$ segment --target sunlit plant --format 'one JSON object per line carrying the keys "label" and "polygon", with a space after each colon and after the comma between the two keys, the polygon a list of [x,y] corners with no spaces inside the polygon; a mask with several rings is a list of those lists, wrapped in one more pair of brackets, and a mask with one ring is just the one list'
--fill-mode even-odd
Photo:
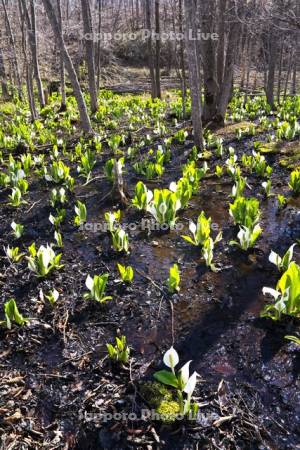
{"label": "sunlit plant", "polygon": [[[204,211],[203,210],[199,216],[196,224],[191,220],[189,224],[189,229],[193,237],[187,235],[183,235],[182,238],[189,243],[195,246],[202,246],[206,240],[208,240],[211,236],[211,218],[206,218]],[[215,242],[220,241],[222,236],[221,231],[217,236]]]}
{"label": "sunlit plant", "polygon": [[12,188],[12,191],[9,197],[10,200],[9,205],[16,207],[18,207],[22,204],[28,203],[26,201],[22,199],[22,194],[21,190],[17,187],[16,188]]}
{"label": "sunlit plant", "polygon": [[262,317],[267,317],[273,320],[280,320],[284,314],[295,317],[299,317],[300,313],[300,266],[293,262],[291,262],[287,270],[283,274],[277,284],[276,289],[265,287],[263,289],[263,294],[265,295],[270,294],[274,299],[276,303],[265,306],[261,314]]}
{"label": "sunlit plant", "polygon": [[294,248],[297,244],[292,244],[286,252],[281,258],[279,254],[278,254],[272,250],[269,256],[269,261],[277,267],[279,271],[286,271],[292,261]]}
{"label": "sunlit plant", "polygon": [[60,227],[61,223],[65,220],[66,214],[66,210],[62,208],[56,210],[56,215],[54,215],[51,213],[50,212],[49,219],[50,222],[56,229]]}
{"label": "sunlit plant", "polygon": [[50,204],[53,208],[54,207],[59,203],[63,205],[66,201],[66,192],[64,188],[62,186],[59,190],[54,188],[54,189],[51,190],[50,197]]}
{"label": "sunlit plant", "polygon": [[180,286],[180,274],[179,269],[177,264],[175,264],[170,268],[169,273],[169,277],[167,281],[168,287],[169,292],[173,294],[174,293],[179,291],[180,289],[179,284]]}
{"label": "sunlit plant", "polygon": [[109,357],[112,361],[122,364],[127,364],[129,360],[130,352],[130,350],[127,344],[125,335],[120,337],[121,338],[115,337],[116,345],[108,344],[106,344],[107,349]]}
{"label": "sunlit plant", "polygon": [[48,294],[44,294],[42,290],[42,288],[39,293],[39,298],[40,296],[41,301],[45,301],[44,300],[45,297],[49,302],[52,307],[54,307],[59,297],[59,293],[54,287],[54,289],[48,292]]}
{"label": "sunlit plant", "polygon": [[180,209],[181,205],[180,201],[175,193],[167,189],[155,189],[154,192],[153,199],[149,205],[148,210],[153,216],[160,225],[168,225],[172,228],[175,224],[177,211]]}
{"label": "sunlit plant", "polygon": [[74,208],[76,214],[74,219],[74,223],[76,226],[80,226],[86,223],[87,217],[87,210],[85,204],[83,203],[78,200],[77,203]]}
{"label": "sunlit plant", "polygon": [[24,226],[13,221],[11,224],[11,227],[13,231],[14,236],[16,239],[20,239],[24,232]]}
{"label": "sunlit plant", "polygon": [[189,181],[186,177],[183,177],[179,179],[177,183],[173,182],[171,183],[169,187],[170,191],[174,192],[180,202],[181,208],[186,208],[193,194],[193,188]]}
{"label": "sunlit plant", "polygon": [[112,231],[111,230],[112,245],[115,251],[129,253],[129,242],[128,235],[125,231],[125,230],[120,227]]}
{"label": "sunlit plant", "polygon": [[206,162],[205,161],[202,168],[197,168],[196,165],[195,161],[192,161],[188,163],[183,167],[183,178],[187,178],[193,189],[193,193],[197,193],[199,188],[199,184],[202,179],[206,174],[208,170],[208,166]]}
{"label": "sunlit plant", "polygon": [[300,192],[300,169],[295,169],[297,170],[292,171],[290,175],[290,179],[289,186],[293,191],[294,194],[298,195]]}
{"label": "sunlit plant", "polygon": [[78,173],[86,178],[87,183],[90,179],[92,172],[93,169],[96,163],[96,158],[95,154],[92,150],[88,149],[81,157],[79,166],[77,168]]}
{"label": "sunlit plant", "polygon": [[118,263],[117,264],[118,270],[122,281],[126,283],[132,283],[134,276],[134,271],[132,267],[130,266],[123,266],[122,264]]}
{"label": "sunlit plant", "polygon": [[254,246],[257,240],[260,236],[262,232],[262,230],[259,224],[256,224],[254,227],[240,226],[240,229],[238,235],[237,234],[238,241],[234,240],[230,241],[230,245],[235,245],[246,251]]}
{"label": "sunlit plant", "polygon": [[223,174],[223,167],[218,165],[216,165],[215,172],[215,173],[218,178],[222,178],[221,177]]}
{"label": "sunlit plant", "polygon": [[14,323],[19,326],[23,326],[27,324],[29,321],[29,319],[24,317],[19,311],[15,300],[11,299],[6,302],[5,301],[4,308],[5,319],[4,321],[0,321],[0,325],[4,326],[8,329],[12,329],[12,324]]}
{"label": "sunlit plant", "polygon": [[87,277],[86,282],[86,287],[90,291],[84,294],[84,299],[91,299],[101,304],[105,303],[113,298],[110,296],[106,296],[105,294],[106,286],[108,281],[109,275],[108,273],[101,275],[96,275],[92,278],[89,274]]}
{"label": "sunlit plant", "polygon": [[259,202],[256,198],[251,198],[237,197],[232,205],[231,203],[229,212],[235,223],[236,224],[244,226],[244,227],[253,228],[258,221],[260,216]]}
{"label": "sunlit plant", "polygon": [[[191,414],[194,418],[198,411],[198,405],[194,401],[192,404],[192,396],[196,386],[197,378],[198,374],[195,371],[190,377],[189,368],[191,361],[188,361],[176,374],[175,368],[179,361],[179,356],[175,349],[172,346],[165,354],[163,359],[164,364],[172,371],[164,370],[159,371],[154,374],[154,378],[161,383],[176,389],[179,403],[180,405],[180,413],[186,415]],[[186,398],[184,398],[184,394],[186,394]]]}
{"label": "sunlit plant", "polygon": [[10,262],[14,263],[18,263],[25,255],[24,253],[20,253],[20,251],[19,247],[10,247],[9,245],[5,248],[4,248],[6,255]]}
{"label": "sunlit plant", "polygon": [[56,230],[54,233],[54,238],[56,242],[56,247],[62,248],[64,246],[63,243],[62,234]]}
{"label": "sunlit plant", "polygon": [[144,210],[146,211],[150,203],[153,198],[153,194],[151,190],[148,190],[146,186],[143,182],[139,181],[136,185],[135,190],[135,195],[132,201],[133,206],[140,210]]}
{"label": "sunlit plant", "polygon": [[262,183],[262,186],[265,192],[266,197],[270,197],[271,195],[271,181],[270,179]]}
{"label": "sunlit plant", "polygon": [[236,181],[232,188],[232,192],[231,195],[234,199],[235,198],[243,196],[244,191],[247,185],[247,178],[240,176],[236,178]]}
{"label": "sunlit plant", "polygon": [[283,209],[286,205],[287,204],[287,200],[284,195],[279,194],[277,195],[278,207],[279,209]]}
{"label": "sunlit plant", "polygon": [[28,248],[30,256],[26,257],[28,261],[28,268],[33,272],[39,277],[45,277],[51,272],[56,269],[60,269],[64,266],[60,264],[61,254],[56,254],[52,248],[52,247],[47,244],[47,246],[40,246],[38,250],[36,250],[35,242]]}
{"label": "sunlit plant", "polygon": [[106,212],[104,215],[105,220],[106,220],[108,231],[112,232],[119,224],[121,217],[121,212],[119,209],[118,211],[110,212]]}
{"label": "sunlit plant", "polygon": [[216,240],[213,240],[211,237],[207,239],[203,242],[201,250],[202,256],[204,259],[207,267],[209,267],[213,272],[217,272],[217,269],[213,263],[214,251],[215,243],[222,239],[221,238],[222,233],[219,233]]}

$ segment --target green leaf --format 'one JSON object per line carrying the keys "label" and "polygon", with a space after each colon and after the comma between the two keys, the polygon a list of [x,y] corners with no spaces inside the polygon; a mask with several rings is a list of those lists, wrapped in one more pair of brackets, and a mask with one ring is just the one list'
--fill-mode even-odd
{"label": "green leaf", "polygon": [[176,388],[178,388],[178,381],[175,375],[171,372],[164,370],[157,372],[154,374],[154,378],[160,382],[164,384],[172,386]]}

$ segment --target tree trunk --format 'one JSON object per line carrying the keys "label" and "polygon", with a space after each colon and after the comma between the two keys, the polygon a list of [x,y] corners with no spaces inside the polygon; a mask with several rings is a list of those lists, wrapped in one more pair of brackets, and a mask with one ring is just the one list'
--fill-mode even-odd
{"label": "tree trunk", "polygon": [[89,0],[81,0],[82,14],[84,30],[86,37],[84,40],[86,57],[86,60],[88,71],[89,88],[91,105],[91,110],[93,114],[97,112],[98,108],[97,93],[95,73],[95,66],[94,64],[95,60],[95,56],[93,34],[93,30],[91,12],[90,7]]}
{"label": "tree trunk", "polygon": [[15,78],[18,92],[19,98],[22,99],[22,85],[19,67],[16,53],[15,42],[11,27],[9,18],[7,12],[5,1],[6,0],[2,0],[2,4],[5,18],[5,24],[7,32],[11,46],[12,54],[12,62],[14,78]]}
{"label": "tree trunk", "polygon": [[5,68],[4,59],[2,49],[0,46],[0,78],[1,82],[2,98],[5,100],[9,99],[10,96],[8,91],[6,79],[6,75]]}
{"label": "tree trunk", "polygon": [[51,0],[42,0],[49,20],[55,37],[59,43],[61,51],[62,51],[65,65],[67,71],[71,82],[74,93],[78,106],[80,116],[81,126],[82,130],[87,133],[93,134],[91,123],[88,115],[86,105],[79,83],[73,64],[65,44],[62,33],[60,29],[59,23],[56,16],[55,11],[52,5]]}
{"label": "tree trunk", "polygon": [[240,24],[237,20],[231,24],[228,40],[227,50],[226,57],[223,83],[220,92],[217,113],[217,122],[224,125],[226,111],[229,103],[232,91],[235,59],[237,51],[239,38]]}
{"label": "tree trunk", "polygon": [[150,0],[144,0],[145,2],[145,15],[147,32],[149,33],[149,36],[147,40],[148,56],[150,74],[151,84],[151,94],[153,99],[157,97],[156,81],[154,67],[154,59],[152,41],[152,36],[151,15]]}
{"label": "tree trunk", "polygon": [[[66,95],[65,74],[65,67],[64,62],[63,53],[60,49],[59,53],[60,55],[60,78],[61,98],[61,104],[60,111],[66,111],[67,108],[66,103]],[[62,29],[63,25],[62,22],[62,18],[61,1],[57,0],[58,19],[60,31],[61,35],[62,33]]]}
{"label": "tree trunk", "polygon": [[219,38],[218,42],[217,65],[217,79],[219,87],[223,84],[224,69],[225,47],[225,40],[226,42],[225,35],[225,12],[226,8],[227,0],[219,0],[219,25],[218,30]]}
{"label": "tree trunk", "polygon": [[290,78],[292,68],[293,60],[293,59],[295,55],[293,50],[291,50],[289,60],[288,67],[286,75],[285,85],[284,92],[284,99],[286,99],[288,87],[288,83]]}
{"label": "tree trunk", "polygon": [[40,73],[38,60],[37,43],[36,23],[35,8],[34,0],[30,0],[31,23],[31,29],[27,29],[30,35],[29,39],[32,55],[33,69],[35,80],[37,85],[39,102],[42,109],[45,105],[45,101],[43,88]]}
{"label": "tree trunk", "polygon": [[189,74],[192,108],[192,119],[194,134],[194,144],[202,151],[204,147],[203,142],[202,115],[201,94],[201,89],[200,72],[198,62],[196,41],[190,39],[189,30],[195,31],[195,25],[196,5],[195,0],[184,0],[185,12],[185,18],[186,24],[185,28],[186,32],[186,45],[189,68]]}
{"label": "tree trunk", "polygon": [[[182,39],[181,38],[180,45],[180,58],[181,74],[182,96],[182,109],[183,119],[187,118],[186,117],[186,90],[187,92],[186,85],[186,73],[185,68],[184,47],[184,43]],[[183,13],[182,0],[179,0],[179,32],[182,36],[183,34]]]}
{"label": "tree trunk", "polygon": [[18,4],[20,13],[21,23],[22,44],[22,48],[24,59],[24,63],[26,74],[26,84],[28,100],[31,116],[32,121],[36,120],[37,116],[37,113],[35,105],[34,94],[32,80],[32,76],[33,74],[31,61],[28,60],[27,43],[27,36],[25,30],[25,24],[27,20],[25,16],[27,11],[23,4],[22,0],[19,0]]}
{"label": "tree trunk", "polygon": [[[204,88],[204,95],[203,118],[204,122],[207,123],[213,120],[216,115],[217,109],[217,103],[219,88],[217,80],[217,66],[216,55],[217,55],[215,43],[211,38],[203,40],[202,44],[203,66]],[[209,0],[202,0],[201,6],[202,20],[202,32],[205,34],[213,33],[214,19],[216,12],[214,3]]]}
{"label": "tree trunk", "polygon": [[269,37],[269,64],[268,69],[267,86],[266,91],[267,101],[271,108],[274,108],[274,91],[275,75],[277,55],[278,46],[277,43],[277,38],[275,35],[274,29],[273,32],[270,32]]}
{"label": "tree trunk", "polygon": [[155,66],[155,72],[156,94],[157,98],[161,98],[161,94],[160,73],[160,53],[161,49],[160,34],[160,17],[159,4],[159,0],[155,0],[155,23],[156,41],[156,45]]}
{"label": "tree trunk", "polygon": [[97,86],[97,90],[98,92],[100,88],[101,76],[101,44],[100,37],[102,22],[102,0],[98,0],[98,38],[96,50],[96,66]]}

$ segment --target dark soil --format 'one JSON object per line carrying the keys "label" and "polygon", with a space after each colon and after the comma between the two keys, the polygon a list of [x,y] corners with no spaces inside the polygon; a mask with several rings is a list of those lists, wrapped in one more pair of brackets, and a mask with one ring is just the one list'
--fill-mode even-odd
{"label": "dark soil", "polygon": [[[21,245],[24,249],[35,240],[37,246],[53,241],[53,228],[48,219],[51,209],[49,205],[49,186],[43,181],[31,181],[28,204],[16,209],[6,206],[7,191],[0,192],[0,245],[2,256],[0,269],[1,305],[9,298],[14,297],[24,316],[34,318],[27,327],[0,331],[0,429],[2,449],[74,449],[78,450],[143,448],[196,449],[294,449],[299,447],[299,350],[283,338],[299,329],[297,321],[286,320],[279,324],[258,317],[265,303],[262,286],[275,287],[278,277],[277,269],[268,262],[270,249],[282,253],[300,237],[299,199],[292,199],[284,210],[278,212],[276,196],[264,199],[260,178],[249,176],[248,181],[253,190],[246,193],[261,200],[263,235],[252,252],[244,253],[227,243],[237,235],[228,213],[228,195],[231,191],[231,180],[225,176],[220,180],[212,176],[202,181],[199,192],[193,197],[189,208],[180,213],[179,222],[184,224],[184,230],[149,234],[140,228],[141,216],[132,208],[123,211],[122,223],[137,223],[136,229],[130,232],[131,255],[119,257],[112,253],[107,235],[98,231],[79,230],[72,225],[75,197],[70,197],[62,232],[65,245],[62,260],[64,268],[42,282],[29,271],[25,260],[16,267],[9,265],[2,249],[8,244],[17,245],[10,233],[12,219],[26,225]],[[173,342],[182,364],[192,358],[191,368],[202,376],[196,393],[201,415],[195,423],[179,423],[168,425],[148,420],[101,420],[99,415],[104,412],[139,412],[148,406],[139,393],[139,382],[152,379],[153,372],[162,367],[162,354]],[[194,249],[180,237],[187,229],[189,219],[196,219],[202,210],[211,217],[216,229],[223,229],[223,240],[216,246],[215,261],[219,271],[215,273],[208,271],[201,261],[199,249]],[[103,213],[116,206],[109,194],[112,186],[102,177],[87,185],[75,188],[76,198],[86,203],[89,223],[103,222]],[[103,307],[83,299],[86,275],[111,273],[107,292],[114,300]],[[130,367],[122,369],[112,366],[106,355],[105,344],[119,334],[125,334],[132,349],[132,361]],[[173,158],[161,180],[147,183],[148,187],[166,186],[181,176],[180,166],[186,159],[192,144],[172,148]],[[270,155],[266,157],[274,169],[272,180],[273,192],[290,196],[288,188],[288,173],[278,165],[278,155]],[[167,295],[163,287],[170,267],[175,261],[179,264],[182,280],[180,293],[172,297]],[[131,264],[135,270],[134,283],[128,288],[113,281],[117,277],[116,262]],[[39,289],[45,292],[55,287],[61,295],[54,309],[39,300]],[[253,137],[239,142],[227,138],[226,145],[233,145],[239,154],[252,151]],[[128,191],[132,195],[137,178],[130,170],[126,177]],[[103,176],[103,164],[100,160],[93,172],[93,177]],[[299,263],[300,251],[296,247],[295,258]],[[216,161],[209,161],[211,174]]]}

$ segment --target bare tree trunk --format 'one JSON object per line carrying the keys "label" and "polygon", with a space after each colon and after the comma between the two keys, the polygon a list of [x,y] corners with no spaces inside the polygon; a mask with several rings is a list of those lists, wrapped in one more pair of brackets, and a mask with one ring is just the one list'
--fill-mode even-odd
{"label": "bare tree trunk", "polygon": [[[65,74],[65,67],[64,62],[63,53],[60,49],[60,78],[61,98],[61,104],[60,111],[66,111],[67,107],[66,106],[66,95]],[[63,28],[62,22],[62,18],[61,1],[57,0],[58,19],[60,31],[61,35],[62,33],[62,26]]]}
{"label": "bare tree trunk", "polygon": [[269,62],[268,73],[266,93],[267,99],[268,104],[273,108],[274,108],[274,91],[275,75],[277,55],[278,46],[277,43],[277,38],[275,35],[274,29],[269,35]]}
{"label": "bare tree trunk", "polygon": [[98,108],[97,93],[95,73],[95,66],[94,64],[95,60],[95,56],[93,34],[93,30],[91,12],[90,7],[89,0],[81,0],[82,12],[83,23],[84,29],[84,33],[86,36],[84,40],[86,56],[86,61],[88,69],[89,91],[90,92],[91,108],[92,113],[97,112]]}
{"label": "bare tree trunk", "polygon": [[155,77],[154,64],[154,59],[152,41],[152,36],[151,15],[150,0],[144,0],[145,2],[145,9],[146,27],[149,34],[149,36],[147,40],[148,56],[150,74],[151,84],[151,90],[152,98],[156,98],[157,96],[156,81]]}
{"label": "bare tree trunk", "polygon": [[296,95],[297,93],[297,57],[296,55],[294,63],[293,76],[291,90],[291,95]]}
{"label": "bare tree trunk", "polygon": [[283,54],[284,44],[282,41],[280,51],[279,65],[278,72],[277,89],[277,100],[278,104],[280,104],[281,86],[282,69],[283,59]]}
{"label": "bare tree trunk", "polygon": [[78,106],[80,116],[81,126],[82,130],[87,133],[92,134],[93,132],[90,120],[87,111],[86,105],[79,83],[73,64],[65,44],[62,33],[60,29],[59,23],[56,16],[55,11],[52,5],[51,0],[42,0],[55,37],[60,44],[60,48],[63,54],[65,66],[69,76]]}
{"label": "bare tree trunk", "polygon": [[32,60],[33,72],[37,87],[38,91],[38,97],[40,105],[43,108],[45,105],[45,101],[43,88],[41,80],[38,60],[37,47],[36,22],[35,11],[35,7],[34,0],[30,0],[30,16],[29,14],[25,0],[22,0],[23,17],[24,17],[26,23],[29,43],[31,54]]}
{"label": "bare tree trunk", "polygon": [[197,46],[196,41],[190,39],[189,30],[195,31],[195,27],[196,5],[195,0],[184,0],[185,12],[185,18],[186,24],[185,28],[186,32],[186,45],[189,67],[189,74],[191,95],[192,107],[192,120],[194,132],[194,142],[197,147],[202,150],[204,146],[203,143],[202,115],[200,70],[199,69],[197,53]]}
{"label": "bare tree trunk", "polygon": [[246,104],[247,103],[249,91],[250,79],[251,70],[252,60],[253,42],[251,38],[250,38],[248,51],[247,60],[246,79],[245,93],[244,104]]}
{"label": "bare tree trunk", "polygon": [[[10,96],[9,93],[6,80],[6,74],[4,60],[2,49],[0,46],[0,78],[1,82],[2,98],[5,100],[9,99]],[[0,37],[1,39],[1,34]]]}
{"label": "bare tree trunk", "polygon": [[292,67],[294,55],[294,51],[292,50],[291,49],[289,60],[288,67],[286,75],[285,85],[284,92],[284,99],[286,99],[288,87],[288,83],[290,78]]}
{"label": "bare tree trunk", "polygon": [[[184,43],[182,39],[181,38],[180,45],[180,59],[181,73],[182,95],[182,109],[183,119],[187,118],[186,117],[186,90],[187,92],[186,85],[186,73],[185,68],[184,47]],[[183,34],[183,11],[182,0],[179,0],[179,32],[182,36]]]}
{"label": "bare tree trunk", "polygon": [[101,74],[101,44],[100,37],[102,22],[102,0],[98,0],[98,38],[96,50],[96,66],[97,86],[97,90],[98,92],[100,88]]}
{"label": "bare tree trunk", "polygon": [[226,8],[227,0],[219,0],[219,36],[218,44],[217,65],[217,79],[219,87],[221,86],[223,82],[224,70],[225,48],[225,43],[226,39],[225,32],[225,12]]}
{"label": "bare tree trunk", "polygon": [[24,6],[21,0],[19,0],[19,7],[21,22],[22,44],[22,48],[24,59],[24,64],[26,72],[26,83],[28,99],[29,106],[31,114],[32,121],[36,120],[37,116],[37,112],[36,110],[34,96],[32,80],[32,76],[33,74],[31,61],[28,60],[27,51],[27,39],[25,30],[26,16],[25,18],[26,13],[23,7]]}
{"label": "bare tree trunk", "polygon": [[40,74],[38,58],[37,45],[36,21],[34,0],[30,0],[31,22],[31,29],[27,29],[30,34],[29,40],[32,54],[33,68],[35,80],[37,85],[39,102],[41,107],[45,107],[45,101],[43,88],[41,79]]}
{"label": "bare tree trunk", "polygon": [[220,93],[218,105],[217,120],[218,123],[224,124],[226,111],[229,103],[232,91],[235,59],[237,55],[238,42],[239,38],[240,24],[237,20],[231,24],[230,32],[229,33],[227,49],[225,65],[224,78],[223,84]]}
{"label": "bare tree trunk", "polygon": [[[217,71],[216,50],[214,41],[211,38],[203,40],[202,44],[203,64],[204,88],[204,97],[203,118],[205,123],[212,121],[217,112],[217,103],[219,88],[217,80]],[[202,31],[207,35],[213,32],[214,18],[216,12],[214,8],[215,4],[209,0],[202,0],[201,7],[202,5]]]}
{"label": "bare tree trunk", "polygon": [[156,45],[155,66],[155,72],[156,94],[157,98],[161,98],[161,94],[160,73],[160,53],[161,49],[160,34],[160,17],[159,4],[159,0],[155,0],[155,23],[156,41]]}
{"label": "bare tree trunk", "polygon": [[17,57],[15,45],[15,42],[10,23],[6,7],[5,0],[1,0],[4,12],[5,20],[5,24],[10,43],[12,52],[12,60],[13,72],[16,82],[19,98],[22,99],[22,85],[19,67]]}

